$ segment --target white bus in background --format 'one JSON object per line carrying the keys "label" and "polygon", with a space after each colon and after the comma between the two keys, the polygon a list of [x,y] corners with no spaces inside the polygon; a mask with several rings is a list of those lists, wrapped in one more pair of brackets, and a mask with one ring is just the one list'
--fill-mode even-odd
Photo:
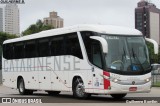
{"label": "white bus in background", "polygon": [[97,25],[77,25],[75,26],[50,30],[14,39],[4,41],[3,46],[3,54],[2,58],[3,64],[2,63],[3,71],[3,85],[13,88],[18,88],[20,94],[33,94],[34,91],[40,90],[44,90],[50,94],[55,95],[59,94],[62,91],[71,91],[75,97],[82,98],[88,97],[92,94],[111,94],[112,97],[117,98],[122,98],[128,93],[141,93],[150,92],[151,88],[151,66],[149,60],[148,50],[145,41],[146,40],[154,44],[154,48],[156,55],[158,52],[158,44],[153,40],[144,37],[141,32],[137,30],[128,28],[115,26]]}

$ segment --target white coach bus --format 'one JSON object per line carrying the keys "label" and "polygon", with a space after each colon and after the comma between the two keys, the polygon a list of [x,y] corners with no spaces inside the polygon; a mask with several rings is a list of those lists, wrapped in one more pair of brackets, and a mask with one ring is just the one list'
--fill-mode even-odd
{"label": "white coach bus", "polygon": [[3,74],[3,85],[13,88],[17,88],[20,94],[33,94],[34,91],[41,90],[48,92],[48,94],[56,95],[63,91],[71,91],[75,97],[82,98],[88,97],[92,94],[109,94],[115,98],[121,98],[125,97],[127,93],[139,93],[150,92],[151,86],[151,65],[149,59],[148,50],[145,42],[146,40],[154,44],[154,50],[157,55],[158,51],[158,45],[155,41],[151,39],[145,38],[140,31],[133,29],[122,27],[115,26],[97,25],[77,25],[75,26],[50,30],[14,39],[4,41],[3,46],[2,66]]}

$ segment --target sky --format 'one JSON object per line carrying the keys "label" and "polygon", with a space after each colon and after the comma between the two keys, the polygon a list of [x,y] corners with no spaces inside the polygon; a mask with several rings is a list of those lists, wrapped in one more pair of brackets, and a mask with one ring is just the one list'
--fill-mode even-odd
{"label": "sky", "polygon": [[[49,16],[49,12],[54,11],[58,12],[59,16],[64,19],[64,27],[79,24],[102,24],[124,26],[134,28],[134,16],[134,11],[137,6],[137,3],[141,0],[24,0],[26,4],[20,4],[18,5],[20,12],[20,29],[21,33],[23,31],[32,24],[36,23],[37,19],[42,19]],[[148,0],[153,3],[158,7],[156,8],[160,8],[160,0]]]}

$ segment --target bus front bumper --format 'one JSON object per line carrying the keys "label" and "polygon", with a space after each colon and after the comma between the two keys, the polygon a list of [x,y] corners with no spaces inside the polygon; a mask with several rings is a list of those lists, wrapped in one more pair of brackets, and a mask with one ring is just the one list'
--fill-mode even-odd
{"label": "bus front bumper", "polygon": [[114,94],[129,93],[149,93],[151,90],[151,81],[147,83],[142,85],[122,85],[114,83],[112,83],[112,86],[111,84],[110,89],[106,90],[105,89],[105,93],[110,94]]}
{"label": "bus front bumper", "polygon": [[121,85],[116,83],[112,83],[111,86],[108,87],[108,89],[102,89],[104,90],[100,89],[94,89],[94,93],[97,94],[116,94],[131,93],[149,93],[151,90],[151,81],[147,83],[142,85]]}

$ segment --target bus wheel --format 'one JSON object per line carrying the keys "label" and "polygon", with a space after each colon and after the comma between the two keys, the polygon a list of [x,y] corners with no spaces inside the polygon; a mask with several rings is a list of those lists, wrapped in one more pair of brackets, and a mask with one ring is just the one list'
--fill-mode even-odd
{"label": "bus wheel", "polygon": [[115,99],[120,99],[124,98],[127,94],[111,94],[111,96]]}
{"label": "bus wheel", "polygon": [[26,91],[24,82],[23,78],[21,78],[18,83],[18,89],[20,94],[22,95],[31,94],[29,95],[33,94],[33,91],[31,90],[27,90]]}
{"label": "bus wheel", "polygon": [[33,94],[33,90],[27,90],[27,95],[32,95]]}
{"label": "bus wheel", "polygon": [[85,99],[91,96],[91,94],[85,93],[84,84],[82,80],[81,79],[77,79],[74,81],[73,88],[73,96],[81,99]]}
{"label": "bus wheel", "polygon": [[60,91],[47,91],[49,95],[59,95]]}

